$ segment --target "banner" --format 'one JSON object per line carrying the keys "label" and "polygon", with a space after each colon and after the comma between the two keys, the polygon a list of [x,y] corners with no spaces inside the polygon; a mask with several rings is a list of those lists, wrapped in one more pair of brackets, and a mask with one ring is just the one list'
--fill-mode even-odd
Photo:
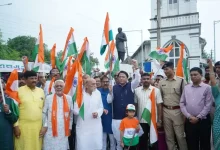
{"label": "banner", "polygon": [[[17,69],[18,72],[22,72],[24,70],[24,66],[22,61],[5,60],[4,60],[0,60],[0,72],[11,72],[15,69]],[[50,72],[51,67],[50,65],[45,63],[44,66],[44,70],[39,70],[39,72],[43,72],[48,73]],[[29,69],[32,69],[34,64],[33,62],[30,62],[28,63]]]}

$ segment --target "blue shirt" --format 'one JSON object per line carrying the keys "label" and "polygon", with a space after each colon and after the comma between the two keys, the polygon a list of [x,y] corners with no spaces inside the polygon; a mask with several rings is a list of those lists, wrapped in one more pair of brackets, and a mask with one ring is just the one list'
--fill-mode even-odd
{"label": "blue shirt", "polygon": [[107,96],[109,92],[109,89],[99,88],[97,89],[100,91],[102,98],[103,105],[104,109],[108,110],[108,114],[104,114],[104,112],[101,117],[102,120],[103,132],[110,134],[113,134],[111,124],[112,126],[112,105],[107,102]]}

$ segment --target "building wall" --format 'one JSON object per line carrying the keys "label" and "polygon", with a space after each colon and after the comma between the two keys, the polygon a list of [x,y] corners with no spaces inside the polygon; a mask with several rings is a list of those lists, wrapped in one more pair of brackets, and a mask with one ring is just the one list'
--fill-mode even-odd
{"label": "building wall", "polygon": [[[161,26],[162,28],[165,27],[180,26],[192,24],[196,24],[199,23],[199,15],[198,13],[194,13],[194,14],[183,15],[171,17],[169,18],[162,18],[161,21]],[[151,29],[157,28],[157,21],[152,20],[151,23]]]}
{"label": "building wall", "polygon": [[[201,53],[202,53],[200,44],[199,40],[200,36],[201,24],[199,24],[199,14],[197,11],[197,0],[177,0],[178,2],[177,4],[173,4],[172,7],[169,3],[169,0],[160,0],[162,1],[161,12],[161,46],[163,47],[168,41],[172,40],[173,35],[176,39],[183,42],[185,44],[189,51],[189,59],[188,57],[189,68],[195,67],[199,67],[200,65]],[[155,20],[151,19],[150,39],[151,39],[151,50],[155,50],[157,46],[157,32],[156,34],[157,23]],[[156,6],[157,8],[156,0],[151,0],[152,11],[151,17],[154,18],[157,13],[157,11]],[[153,69],[156,69],[155,66],[152,66]],[[169,58],[166,59],[169,60]]]}
{"label": "building wall", "polygon": [[[151,49],[150,45],[146,45],[143,47],[144,51],[143,52],[144,56],[143,54],[143,59],[146,60],[147,59],[150,52],[151,52],[150,47]],[[131,58],[134,59],[138,61],[139,65],[140,66],[141,66],[142,56],[142,54],[141,49],[136,55]]]}
{"label": "building wall", "polygon": [[[169,4],[169,0],[161,0],[161,17],[169,16],[178,15],[189,13],[192,13],[197,12],[197,0],[176,0],[179,2],[176,4]],[[157,13],[157,0],[151,0],[151,18],[154,18]]]}

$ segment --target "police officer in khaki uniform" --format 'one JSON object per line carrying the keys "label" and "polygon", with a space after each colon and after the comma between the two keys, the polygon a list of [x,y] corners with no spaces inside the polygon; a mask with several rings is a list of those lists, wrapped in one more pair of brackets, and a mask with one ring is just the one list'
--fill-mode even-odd
{"label": "police officer in khaki uniform", "polygon": [[174,64],[171,62],[166,62],[163,66],[162,68],[167,78],[159,82],[159,88],[161,92],[163,101],[163,123],[166,137],[166,141],[168,148],[168,150],[175,150],[175,135],[177,140],[178,144],[180,150],[187,150],[187,145],[185,137],[184,128],[184,117],[179,107],[181,95],[185,85],[185,83],[184,79],[175,76],[174,69]]}

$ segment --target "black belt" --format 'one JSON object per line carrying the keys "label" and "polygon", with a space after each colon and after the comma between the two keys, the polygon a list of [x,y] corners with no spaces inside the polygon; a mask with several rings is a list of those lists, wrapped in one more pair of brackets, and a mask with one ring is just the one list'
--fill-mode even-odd
{"label": "black belt", "polygon": [[170,110],[180,109],[180,106],[167,106],[163,104],[163,108],[164,107]]}

